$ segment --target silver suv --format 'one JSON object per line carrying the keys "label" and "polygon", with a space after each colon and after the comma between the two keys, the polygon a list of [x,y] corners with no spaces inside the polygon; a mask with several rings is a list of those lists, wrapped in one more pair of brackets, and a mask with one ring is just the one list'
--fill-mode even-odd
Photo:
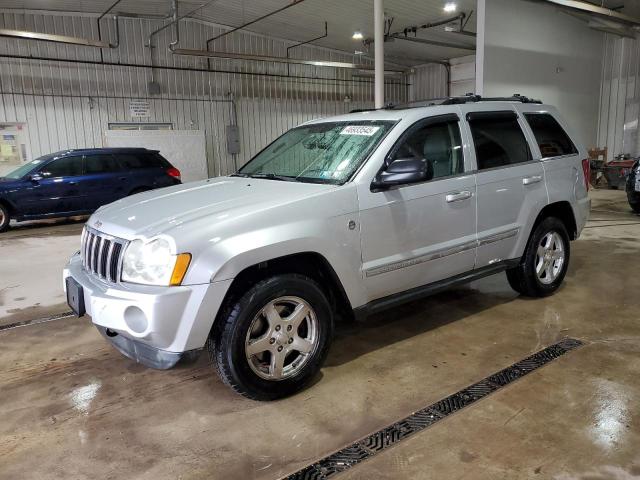
{"label": "silver suv", "polygon": [[78,315],[88,314],[97,328],[123,354],[150,367],[166,369],[206,347],[223,381],[244,396],[264,400],[279,398],[300,390],[319,370],[327,354],[336,318],[359,318],[454,285],[504,271],[512,287],[523,295],[541,297],[557,291],[567,271],[570,255],[570,241],[578,237],[589,215],[587,154],[554,108],[520,97],[488,100],[468,96],[428,107],[366,111],[313,121],[288,131],[258,154],[234,175],[139,194],[102,207],[89,219],[83,233],[81,250],[71,258],[63,273],[68,302]]}

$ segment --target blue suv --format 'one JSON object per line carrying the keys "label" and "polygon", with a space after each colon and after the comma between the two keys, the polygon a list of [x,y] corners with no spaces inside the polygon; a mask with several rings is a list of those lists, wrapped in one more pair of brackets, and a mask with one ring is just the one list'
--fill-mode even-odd
{"label": "blue suv", "polygon": [[101,206],[132,194],[181,183],[180,172],[156,151],[142,148],[104,148],[100,149],[83,149],[63,151],[43,156],[18,168],[0,179],[0,232],[8,229],[11,218],[19,221],[89,214]]}

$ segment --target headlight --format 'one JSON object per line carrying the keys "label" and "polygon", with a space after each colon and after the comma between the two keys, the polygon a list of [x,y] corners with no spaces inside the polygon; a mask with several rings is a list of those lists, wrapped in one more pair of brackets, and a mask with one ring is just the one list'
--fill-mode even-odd
{"label": "headlight", "polygon": [[130,242],[125,252],[123,261],[122,276],[123,281],[141,284],[166,286],[171,285],[180,285],[183,279],[190,262],[191,255],[187,253],[176,255],[171,254],[171,246],[167,240],[159,238],[148,242],[137,240]]}

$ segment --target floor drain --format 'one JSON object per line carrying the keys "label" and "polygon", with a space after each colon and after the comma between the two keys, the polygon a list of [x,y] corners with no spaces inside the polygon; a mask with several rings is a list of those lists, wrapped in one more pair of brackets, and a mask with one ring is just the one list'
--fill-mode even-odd
{"label": "floor drain", "polygon": [[404,419],[380,430],[355,443],[316,462],[286,477],[286,480],[324,480],[350,468],[362,461],[441,420],[447,416],[466,407],[522,377],[583,344],[580,340],[567,338],[536,353],[512,365],[425,408],[415,412]]}

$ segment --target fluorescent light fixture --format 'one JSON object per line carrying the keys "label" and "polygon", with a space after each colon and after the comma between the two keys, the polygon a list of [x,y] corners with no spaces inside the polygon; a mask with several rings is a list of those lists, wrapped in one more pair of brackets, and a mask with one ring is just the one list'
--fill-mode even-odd
{"label": "fluorescent light fixture", "polygon": [[457,4],[453,2],[447,2],[444,7],[444,11],[448,13],[455,12],[457,9]]}
{"label": "fluorescent light fixture", "polygon": [[359,31],[355,31],[352,36],[352,39],[357,40],[361,40],[364,38],[363,34]]}

